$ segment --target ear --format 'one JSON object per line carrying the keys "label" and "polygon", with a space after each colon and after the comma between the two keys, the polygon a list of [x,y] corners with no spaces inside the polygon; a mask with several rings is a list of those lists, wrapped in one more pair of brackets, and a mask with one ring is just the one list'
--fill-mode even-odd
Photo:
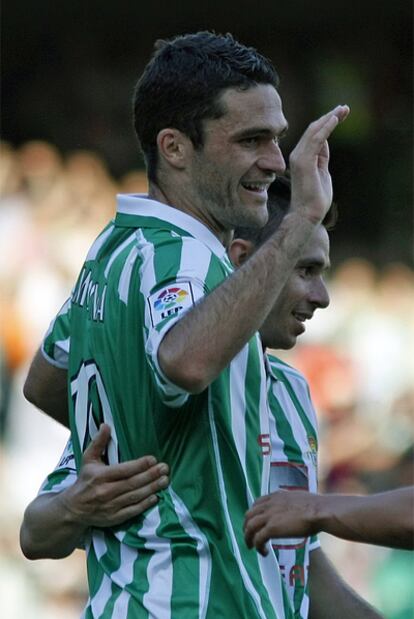
{"label": "ear", "polygon": [[228,254],[232,263],[236,267],[240,267],[247,259],[252,253],[254,247],[252,242],[244,239],[239,238],[235,238],[232,242],[228,250]]}
{"label": "ear", "polygon": [[173,167],[181,169],[185,168],[187,163],[189,152],[192,146],[191,140],[180,131],[173,128],[165,128],[160,131],[157,136],[157,145],[160,156],[169,163]]}

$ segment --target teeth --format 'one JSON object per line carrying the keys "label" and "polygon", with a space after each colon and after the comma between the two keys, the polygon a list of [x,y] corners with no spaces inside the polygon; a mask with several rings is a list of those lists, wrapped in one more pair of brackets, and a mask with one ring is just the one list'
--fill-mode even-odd
{"label": "teeth", "polygon": [[243,186],[247,189],[257,191],[261,191],[265,189],[266,189],[267,185],[256,183],[244,183]]}
{"label": "teeth", "polygon": [[299,314],[295,313],[293,314],[295,318],[301,322],[304,322],[307,318],[306,316]]}

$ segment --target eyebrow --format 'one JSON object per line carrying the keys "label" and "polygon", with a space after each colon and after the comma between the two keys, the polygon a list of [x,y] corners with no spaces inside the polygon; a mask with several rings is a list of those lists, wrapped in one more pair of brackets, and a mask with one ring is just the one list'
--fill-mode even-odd
{"label": "eyebrow", "polygon": [[274,137],[283,138],[287,132],[289,127],[287,122],[280,131],[274,132],[267,128],[263,128],[263,126],[251,127],[235,133],[233,137],[236,140],[241,139],[252,136]]}
{"label": "eyebrow", "polygon": [[316,267],[321,269],[324,271],[331,269],[331,265],[330,261],[326,262],[324,260],[314,259],[305,259],[303,260],[299,260],[296,266],[296,268],[312,267]]}

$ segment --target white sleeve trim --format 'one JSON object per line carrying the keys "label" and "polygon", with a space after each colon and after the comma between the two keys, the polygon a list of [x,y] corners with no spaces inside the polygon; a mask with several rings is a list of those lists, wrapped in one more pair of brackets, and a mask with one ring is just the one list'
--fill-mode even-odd
{"label": "white sleeve trim", "polygon": [[63,346],[67,341],[67,348],[69,347],[69,338],[66,340],[56,342],[54,346],[59,350],[58,355],[59,359],[55,359],[50,356],[46,352],[44,348],[44,341],[42,342],[40,350],[43,356],[47,362],[51,365],[60,369],[67,370],[68,368],[69,355],[68,350],[66,351]]}

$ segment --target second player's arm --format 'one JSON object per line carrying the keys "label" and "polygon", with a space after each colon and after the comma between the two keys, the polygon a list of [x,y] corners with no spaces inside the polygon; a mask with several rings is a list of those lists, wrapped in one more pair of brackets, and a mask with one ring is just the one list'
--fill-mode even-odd
{"label": "second player's arm", "polygon": [[245,529],[246,541],[250,547],[255,546],[259,551],[265,552],[265,543],[273,537],[301,535],[305,536],[322,531],[347,540],[404,549],[414,549],[414,487],[407,487],[367,496],[332,494],[314,494],[297,491],[280,491],[259,499],[246,516]]}
{"label": "second player's arm", "polygon": [[67,370],[59,368],[47,361],[40,348],[36,353],[31,364],[24,386],[23,392],[27,400],[51,417],[69,429],[69,418],[67,388]]}
{"label": "second player's arm", "polygon": [[310,602],[309,619],[344,619],[383,619],[382,615],[362,598],[344,581],[320,548],[310,552],[309,581],[309,592]]}
{"label": "second player's arm", "polygon": [[136,516],[157,503],[157,493],[168,485],[168,466],[163,463],[157,463],[154,457],[148,456],[122,463],[108,466],[102,460],[102,454],[110,438],[110,427],[103,423],[98,433],[84,453],[79,476],[74,473],[71,477],[71,484],[61,491],[44,493],[35,498],[26,509],[20,532],[20,543],[23,552],[28,559],[52,558],[54,559],[66,557],[76,548],[82,545],[82,540],[90,527],[103,527],[117,525],[132,517]]}

